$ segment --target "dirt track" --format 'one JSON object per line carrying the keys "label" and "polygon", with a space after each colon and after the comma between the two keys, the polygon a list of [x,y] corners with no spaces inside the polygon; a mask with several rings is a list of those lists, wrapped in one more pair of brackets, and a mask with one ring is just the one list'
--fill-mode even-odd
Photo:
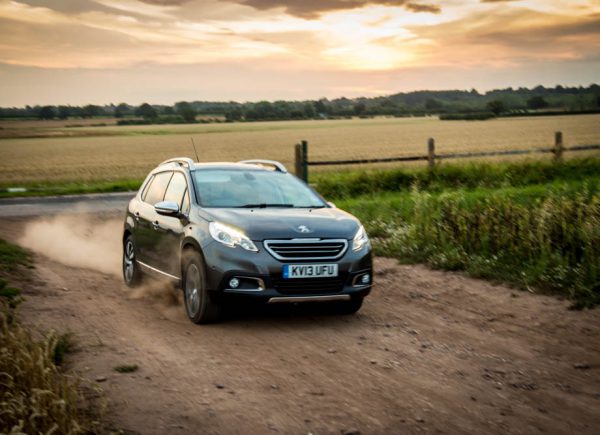
{"label": "dirt track", "polygon": [[[42,255],[36,255],[35,278],[25,289],[26,302],[21,306],[21,316],[29,324],[75,333],[78,351],[68,357],[70,369],[99,384],[110,402],[106,417],[115,427],[139,433],[364,433],[600,433],[600,311],[568,312],[567,302],[515,290],[451,273],[432,271],[420,266],[402,266],[389,259],[376,259],[376,286],[360,312],[354,316],[334,316],[309,308],[247,309],[231,314],[224,323],[207,326],[192,325],[167,288],[159,286],[135,294],[124,287],[116,275],[68,266]],[[12,218],[2,220],[0,236],[13,241],[20,240],[27,220]],[[119,374],[111,368],[121,364],[137,364],[141,368],[133,374]]]}

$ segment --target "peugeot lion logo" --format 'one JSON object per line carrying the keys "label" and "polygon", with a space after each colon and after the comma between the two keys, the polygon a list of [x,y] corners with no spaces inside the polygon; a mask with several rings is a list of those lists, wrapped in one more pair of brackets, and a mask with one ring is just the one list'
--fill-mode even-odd
{"label": "peugeot lion logo", "polygon": [[303,225],[299,225],[297,228],[299,232],[304,233],[308,233],[312,231],[307,227],[308,226]]}

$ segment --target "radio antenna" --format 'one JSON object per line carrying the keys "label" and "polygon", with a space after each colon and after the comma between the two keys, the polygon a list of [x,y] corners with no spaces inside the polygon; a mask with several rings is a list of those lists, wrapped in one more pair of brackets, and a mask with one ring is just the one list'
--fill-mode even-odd
{"label": "radio antenna", "polygon": [[193,137],[190,137],[191,141],[195,154],[198,164],[199,163],[199,159],[195,145]]}

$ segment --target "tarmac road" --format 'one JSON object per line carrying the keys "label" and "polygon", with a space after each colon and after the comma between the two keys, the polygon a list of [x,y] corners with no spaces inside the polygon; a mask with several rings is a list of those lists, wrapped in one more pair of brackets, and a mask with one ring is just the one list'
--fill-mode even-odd
{"label": "tarmac road", "polygon": [[121,193],[75,195],[58,196],[36,197],[4,198],[0,199],[0,217],[37,216],[45,216],[59,214],[88,213],[124,213],[127,204],[136,192],[125,192]]}

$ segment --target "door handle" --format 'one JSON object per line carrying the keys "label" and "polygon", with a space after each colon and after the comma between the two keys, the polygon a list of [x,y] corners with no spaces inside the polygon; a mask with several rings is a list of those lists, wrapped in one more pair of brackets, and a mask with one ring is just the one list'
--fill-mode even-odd
{"label": "door handle", "polygon": [[134,215],[136,221],[139,221],[140,217],[140,213],[139,212],[135,212]]}
{"label": "door handle", "polygon": [[161,228],[159,223],[158,221],[154,221],[153,223],[153,227],[155,230],[159,230]]}

